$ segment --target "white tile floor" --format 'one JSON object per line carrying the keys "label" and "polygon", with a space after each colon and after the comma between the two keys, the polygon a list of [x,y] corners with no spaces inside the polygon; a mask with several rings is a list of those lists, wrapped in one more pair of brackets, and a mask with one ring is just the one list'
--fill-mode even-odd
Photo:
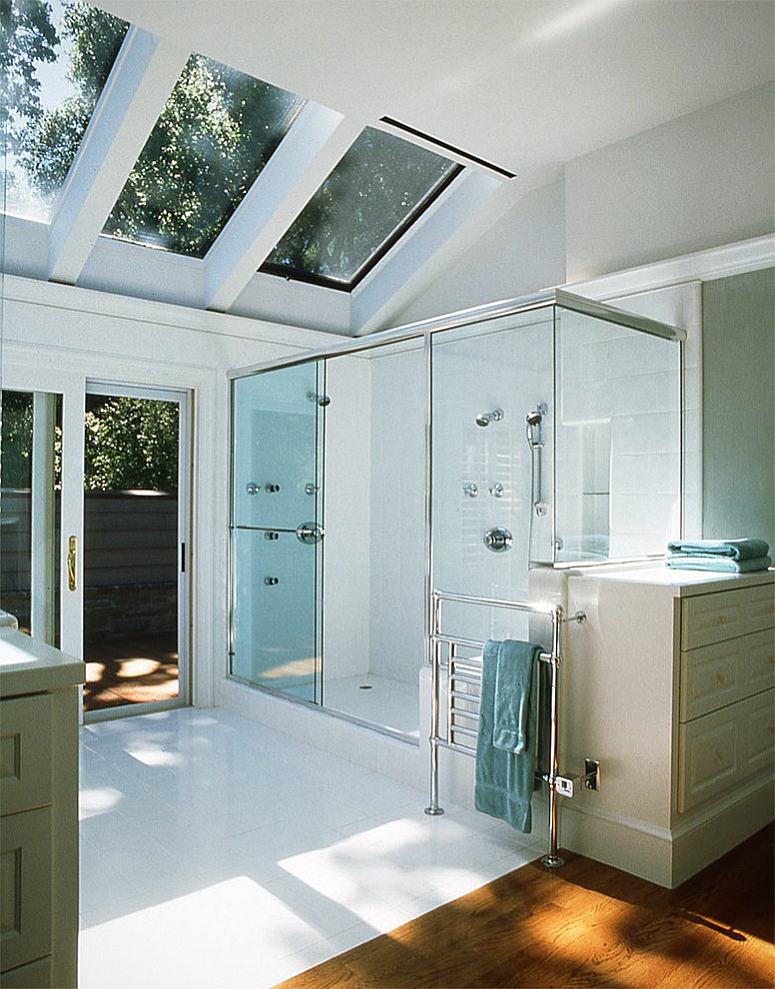
{"label": "white tile floor", "polygon": [[327,958],[393,928],[541,855],[544,848],[535,835],[525,836],[492,819],[448,805],[442,818],[423,814],[428,795],[222,710],[184,709],[84,726],[81,738],[81,882],[80,989],[266,988]]}

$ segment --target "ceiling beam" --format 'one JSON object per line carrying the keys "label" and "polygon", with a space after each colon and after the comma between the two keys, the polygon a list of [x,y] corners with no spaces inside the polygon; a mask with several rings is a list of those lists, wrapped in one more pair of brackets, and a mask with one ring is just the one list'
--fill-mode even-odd
{"label": "ceiling beam", "polygon": [[74,285],[92,249],[190,54],[189,48],[156,37],[145,30],[131,26],[103,91],[66,181],[58,211],[52,224],[49,246],[48,279]]}
{"label": "ceiling beam", "polygon": [[245,197],[205,258],[205,309],[224,312],[230,307],[361,131],[362,123],[317,104],[307,104]]}

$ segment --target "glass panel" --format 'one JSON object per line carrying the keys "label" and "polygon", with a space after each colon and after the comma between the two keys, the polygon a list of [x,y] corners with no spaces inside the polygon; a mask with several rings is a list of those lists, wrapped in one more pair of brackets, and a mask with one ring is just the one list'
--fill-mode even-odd
{"label": "glass panel", "polygon": [[324,411],[329,403],[324,388],[324,365],[311,362],[234,381],[233,534],[233,601],[231,671],[234,676],[312,701],[320,701],[317,671],[321,653],[321,580],[323,549],[321,521],[322,437]]}
{"label": "glass panel", "polygon": [[61,506],[61,395],[3,390],[2,395],[2,470],[0,558],[0,607],[15,617],[21,630],[49,644],[59,645],[59,558]]}
{"label": "glass panel", "polygon": [[[85,3],[62,3],[58,0],[42,3],[37,0],[13,0],[8,11],[8,33],[3,39],[7,50],[0,58],[2,69],[10,62],[9,70],[0,73],[3,91],[0,101],[0,130],[4,130],[8,139],[5,209],[8,213],[45,222],[49,220],[81,141],[128,28],[128,23]],[[3,4],[4,27],[8,4]]]}
{"label": "glass panel", "polygon": [[680,346],[674,342],[559,308],[557,312],[557,378],[558,412],[556,423],[557,486],[556,501],[557,562],[576,562],[663,555],[669,539],[680,536],[681,496]]}
{"label": "glass panel", "polygon": [[84,659],[87,665],[87,681],[83,693],[85,712],[139,703],[174,700],[179,694],[178,659],[178,463],[179,407],[177,402],[87,394],[85,419],[84,594]]}
{"label": "glass panel", "polygon": [[268,528],[295,530],[300,523],[307,521],[319,522],[317,442],[318,416],[326,399],[318,385],[318,366],[314,362],[241,379],[234,382],[235,450],[233,482],[234,525],[241,527]]}
{"label": "glass panel", "polygon": [[415,739],[419,736],[418,680],[425,653],[426,540],[425,525],[425,426],[427,398],[426,364],[422,339],[407,344],[384,346],[366,353],[330,358],[327,363],[327,392],[332,399],[326,415],[325,504],[326,550],[325,558],[324,707]]}
{"label": "glass panel", "polygon": [[[529,564],[552,561],[551,492],[552,468],[551,432],[554,415],[552,387],[552,312],[546,308],[432,336],[432,531],[434,587],[447,592],[509,600],[528,600]],[[472,638],[524,637],[523,617],[498,609],[449,604],[444,606],[446,630]],[[541,445],[534,449],[528,441],[527,415],[541,410],[534,437]],[[492,550],[486,543],[487,533],[492,533]],[[498,542],[497,532],[503,531],[503,545]]]}
{"label": "glass panel", "polygon": [[349,288],[383,255],[407,227],[461,169],[456,163],[380,130],[366,128],[321,187],[270,255],[262,270],[303,278],[321,283]]}
{"label": "glass panel", "polygon": [[234,573],[234,613],[231,672],[233,676],[309,701],[316,701],[316,678],[319,656],[316,599],[318,547],[301,543],[294,532],[268,530],[235,529],[233,535]]}
{"label": "glass panel", "polygon": [[117,238],[199,258],[204,256],[279,144],[304,102],[301,98],[195,53],[189,60],[126,183],[102,232]]}

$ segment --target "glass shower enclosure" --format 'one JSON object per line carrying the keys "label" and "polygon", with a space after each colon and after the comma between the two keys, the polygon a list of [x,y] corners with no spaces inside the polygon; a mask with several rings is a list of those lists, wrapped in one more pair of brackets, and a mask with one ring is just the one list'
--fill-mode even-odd
{"label": "glass shower enclosure", "polygon": [[[555,290],[526,300],[490,306],[343,343],[307,358],[233,375],[231,677],[410,741],[418,740],[420,670],[427,661],[430,589],[500,599],[527,599],[536,570],[662,556],[667,540],[681,535],[681,330]],[[490,613],[474,617],[461,606],[460,620],[471,638],[520,634],[521,628],[500,628]]]}

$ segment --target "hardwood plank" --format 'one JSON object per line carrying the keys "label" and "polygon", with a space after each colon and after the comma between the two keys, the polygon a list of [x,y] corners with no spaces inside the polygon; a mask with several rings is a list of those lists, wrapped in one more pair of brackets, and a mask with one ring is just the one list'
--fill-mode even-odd
{"label": "hardwood plank", "polygon": [[566,865],[554,872],[535,862],[280,984],[277,989],[486,989],[498,987],[674,987],[678,989],[755,989],[775,986],[773,824],[769,826],[672,892],[584,857],[565,852]]}

